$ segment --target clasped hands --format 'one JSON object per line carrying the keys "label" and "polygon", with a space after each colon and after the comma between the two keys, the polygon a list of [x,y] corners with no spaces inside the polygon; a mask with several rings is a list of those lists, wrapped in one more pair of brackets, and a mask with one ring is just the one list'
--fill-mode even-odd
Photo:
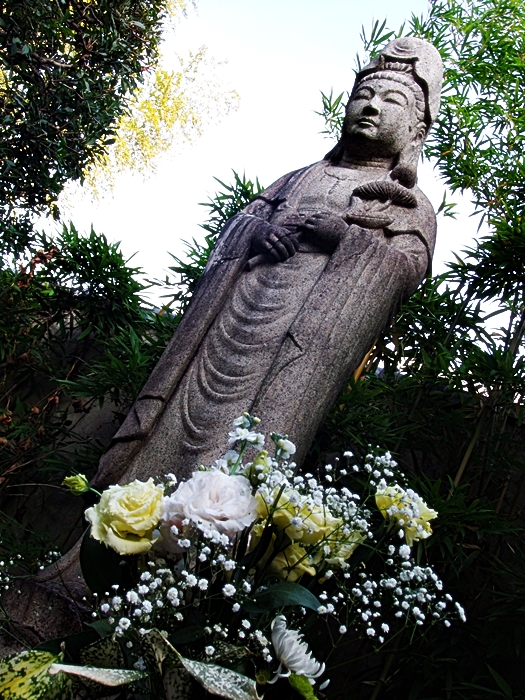
{"label": "clasped hands", "polygon": [[278,226],[262,221],[254,230],[252,241],[252,248],[255,253],[269,255],[277,262],[282,262],[293,256],[299,247],[299,236],[304,233],[310,240],[318,244],[321,249],[333,251],[349,227],[342,218],[331,213],[320,211],[305,218],[297,212],[291,212]]}

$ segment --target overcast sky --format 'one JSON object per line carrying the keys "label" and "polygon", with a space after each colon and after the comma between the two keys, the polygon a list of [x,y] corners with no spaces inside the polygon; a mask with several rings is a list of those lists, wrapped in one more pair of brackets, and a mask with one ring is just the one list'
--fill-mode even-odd
{"label": "overcast sky", "polygon": [[[205,210],[198,205],[217,189],[214,176],[230,182],[232,168],[267,185],[285,173],[321,159],[331,144],[318,133],[323,128],[322,119],[313,113],[321,108],[320,90],[338,92],[352,88],[356,53],[361,47],[359,36],[363,24],[368,31],[374,19],[387,19],[389,27],[396,28],[413,13],[426,14],[428,0],[376,0],[372,3],[352,0],[198,0],[197,10],[189,9],[188,16],[179,25],[172,48],[182,54],[206,44],[212,57],[228,62],[221,70],[222,79],[240,94],[239,109],[205,131],[204,135],[193,144],[179,149],[177,155],[162,164],[156,175],[145,181],[138,177],[122,177],[113,195],[98,203],[80,201],[70,214],[78,229],[89,230],[90,225],[113,241],[121,241],[126,257],[136,253],[132,261],[150,276],[161,276],[172,261],[167,251],[180,255],[184,249],[180,241],[201,235],[198,224],[205,218]],[[476,229],[474,221],[468,218],[468,207],[462,206],[463,217],[455,224],[448,219],[440,223],[434,270],[443,271],[443,261],[451,258],[450,249],[459,250],[469,243]],[[443,188],[430,166],[420,167],[420,185],[436,206],[442,201]]]}

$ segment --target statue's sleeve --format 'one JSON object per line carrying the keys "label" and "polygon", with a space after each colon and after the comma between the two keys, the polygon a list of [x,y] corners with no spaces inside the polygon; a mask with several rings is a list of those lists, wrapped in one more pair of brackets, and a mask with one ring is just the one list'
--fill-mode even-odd
{"label": "statue's sleeve", "polygon": [[[280,178],[258,195],[240,212],[230,219],[221,232],[208,261],[204,275],[208,274],[216,265],[228,260],[232,260],[245,257],[249,245],[249,241],[244,234],[253,230],[253,226],[257,224],[257,220],[267,221],[282,200],[281,193],[286,190],[288,185],[295,180],[296,176],[306,169],[302,169],[290,173]],[[242,230],[238,228],[241,223],[245,225]]]}
{"label": "statue's sleeve", "polygon": [[417,205],[415,209],[400,209],[393,223],[384,230],[386,243],[393,252],[394,250],[400,255],[399,262],[403,264],[406,270],[406,284],[403,299],[407,298],[412,294],[423,279],[431,274],[431,266],[436,236],[436,219],[434,211],[429,201],[421,191],[417,190]]}

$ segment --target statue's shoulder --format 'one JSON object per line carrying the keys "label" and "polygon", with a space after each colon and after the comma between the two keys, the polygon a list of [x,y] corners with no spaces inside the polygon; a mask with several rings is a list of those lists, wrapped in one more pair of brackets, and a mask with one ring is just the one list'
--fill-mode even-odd
{"label": "statue's shoulder", "polygon": [[417,183],[412,190],[417,199],[418,205],[421,209],[430,213],[435,217],[435,214],[433,206],[428,198],[425,194],[419,187]]}
{"label": "statue's shoulder", "polygon": [[433,205],[421,189],[416,185],[413,190],[417,200],[417,205],[416,210],[419,227],[425,237],[429,241],[432,251],[434,247],[437,227],[436,214]]}

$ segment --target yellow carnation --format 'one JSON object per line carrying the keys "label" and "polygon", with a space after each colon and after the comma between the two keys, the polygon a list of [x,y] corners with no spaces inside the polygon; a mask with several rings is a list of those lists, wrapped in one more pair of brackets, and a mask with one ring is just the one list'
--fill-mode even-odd
{"label": "yellow carnation", "polygon": [[418,540],[427,538],[433,533],[428,521],[437,517],[438,513],[428,507],[426,503],[411,489],[404,490],[399,485],[387,487],[376,492],[376,504],[384,517],[390,520],[391,524],[397,524],[404,532],[407,544],[410,546]]}
{"label": "yellow carnation", "polygon": [[316,576],[316,569],[312,566],[312,562],[305,549],[299,543],[293,543],[284,550],[276,555],[272,560],[269,567],[269,572],[276,574],[287,581],[294,582],[305,573],[311,576]]}
{"label": "yellow carnation", "polygon": [[268,505],[260,493],[255,495],[258,501],[258,513],[260,517],[266,519],[270,517],[278,531],[284,531],[292,541],[307,545],[316,544],[329,537],[343,526],[342,519],[334,517],[326,507],[309,504],[295,494],[298,493],[288,489],[283,492],[276,503]]}
{"label": "yellow carnation", "polygon": [[345,561],[349,558],[360,544],[366,540],[366,536],[361,533],[362,532],[355,531],[343,540],[338,541],[332,545],[332,550],[329,557],[325,557],[326,564],[333,567],[341,567]]}
{"label": "yellow carnation", "polygon": [[86,510],[85,517],[91,525],[91,536],[97,540],[106,544],[122,555],[143,553],[149,550],[153,543],[153,531],[158,525],[161,515],[161,502],[163,494],[162,486],[155,486],[152,477],[146,483],[136,480],[124,486],[116,485],[110,486],[102,495],[99,503],[93,507]]}

